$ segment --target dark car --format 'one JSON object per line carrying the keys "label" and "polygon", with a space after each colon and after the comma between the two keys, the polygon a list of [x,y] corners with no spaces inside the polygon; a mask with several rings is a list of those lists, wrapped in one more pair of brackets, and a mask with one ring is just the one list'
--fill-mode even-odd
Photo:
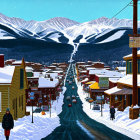
{"label": "dark car", "polygon": [[75,99],[76,98],[75,95],[72,95],[72,99]]}
{"label": "dark car", "polygon": [[72,100],[73,103],[77,103],[77,100],[75,99]]}
{"label": "dark car", "polygon": [[68,107],[72,107],[72,104],[68,104]]}
{"label": "dark car", "polygon": [[35,113],[39,113],[43,110],[41,108],[37,108],[32,112]]}
{"label": "dark car", "polygon": [[49,111],[49,106],[42,106],[41,110],[42,108],[42,111]]}
{"label": "dark car", "polygon": [[66,100],[71,100],[71,98],[72,97],[68,96],[67,95]]}

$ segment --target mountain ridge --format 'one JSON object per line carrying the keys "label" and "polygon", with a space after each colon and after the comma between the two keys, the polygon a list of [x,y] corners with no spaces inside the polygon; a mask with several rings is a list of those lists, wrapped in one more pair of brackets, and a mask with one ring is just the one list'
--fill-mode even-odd
{"label": "mountain ridge", "polygon": [[[13,17],[9,17],[4,15],[0,13],[0,39],[13,39],[24,38],[41,40],[46,41],[51,41],[52,39],[52,42],[61,43],[74,45],[76,39],[76,43],[90,43],[94,41],[89,41],[87,40],[93,38],[97,39],[95,37],[103,34],[106,32],[110,32],[118,28],[127,28],[125,27],[132,29],[133,23],[133,21],[128,19],[121,19],[113,18],[111,19],[106,17],[102,17],[88,22],[80,23],[76,21],[63,17],[58,17],[52,18],[48,20],[42,21],[37,21],[33,20],[27,21],[23,19]],[[138,22],[139,28],[140,26],[140,22]]]}

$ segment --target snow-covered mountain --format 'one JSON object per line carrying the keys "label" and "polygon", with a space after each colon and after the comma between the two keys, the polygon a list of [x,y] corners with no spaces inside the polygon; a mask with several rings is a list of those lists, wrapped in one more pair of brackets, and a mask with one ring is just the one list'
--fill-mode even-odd
{"label": "snow-covered mountain", "polygon": [[[112,41],[120,38],[124,35],[126,31],[132,29],[133,24],[132,20],[126,19],[117,19],[115,18],[111,19],[104,17],[102,17],[98,19],[83,23],[79,23],[75,21],[66,18],[60,17],[53,18],[49,20],[41,21],[33,21],[35,20],[28,21],[18,18],[11,18],[6,16],[2,14],[0,14],[0,40],[7,39],[15,39],[22,38],[42,40],[44,41],[71,44],[77,43],[104,43]],[[99,41],[99,38],[106,35],[109,37],[102,40]],[[140,21],[139,23],[138,22],[140,28]]]}

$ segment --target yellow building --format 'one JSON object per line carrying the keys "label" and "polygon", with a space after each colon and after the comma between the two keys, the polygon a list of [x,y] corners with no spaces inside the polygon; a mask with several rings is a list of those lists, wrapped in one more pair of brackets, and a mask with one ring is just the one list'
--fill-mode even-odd
{"label": "yellow building", "polygon": [[25,69],[25,65],[24,58],[21,63],[21,65],[15,66],[8,66],[0,68],[0,121],[1,123],[4,113],[5,115],[6,109],[7,108],[9,108],[12,115],[15,120],[24,116],[25,116],[26,110],[26,92],[25,92],[28,87],[26,74]]}

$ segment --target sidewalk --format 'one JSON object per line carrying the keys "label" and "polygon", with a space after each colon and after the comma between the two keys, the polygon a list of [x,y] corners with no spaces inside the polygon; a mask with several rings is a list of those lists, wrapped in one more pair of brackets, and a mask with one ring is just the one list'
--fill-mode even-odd
{"label": "sidewalk", "polygon": [[[80,98],[83,103],[83,109],[86,114],[91,118],[99,122],[104,124],[110,128],[121,133],[130,137],[136,140],[139,140],[140,138],[140,118],[133,120],[129,119],[129,107],[128,107],[123,111],[125,112],[118,111],[116,110],[115,116],[115,120],[110,120],[110,116],[109,111],[110,113],[109,105],[107,104],[104,105],[103,112],[103,117],[101,117],[101,112],[90,109],[90,103],[89,103],[84,99],[88,96],[87,95],[82,89],[82,87],[80,83],[81,82],[77,82],[78,89],[78,93]],[[92,104],[92,106],[91,109],[93,106]]]}
{"label": "sidewalk", "polygon": [[[32,119],[32,116],[26,116],[22,118],[17,119],[19,120],[14,121],[15,124],[14,129],[11,130],[10,139],[11,140],[39,140],[44,137],[45,137],[51,133],[56,127],[60,126],[60,120],[58,116],[61,113],[62,109],[64,94],[66,90],[66,86],[65,88],[64,86],[62,94],[61,93],[57,104],[57,100],[53,102],[51,113],[51,119],[50,116],[50,112],[46,112],[46,115],[41,115],[41,113],[34,113],[34,123],[31,123]],[[0,122],[0,140],[5,140],[4,131]],[[31,111],[31,107],[27,107],[27,111]],[[31,112],[30,114],[32,114]]]}

